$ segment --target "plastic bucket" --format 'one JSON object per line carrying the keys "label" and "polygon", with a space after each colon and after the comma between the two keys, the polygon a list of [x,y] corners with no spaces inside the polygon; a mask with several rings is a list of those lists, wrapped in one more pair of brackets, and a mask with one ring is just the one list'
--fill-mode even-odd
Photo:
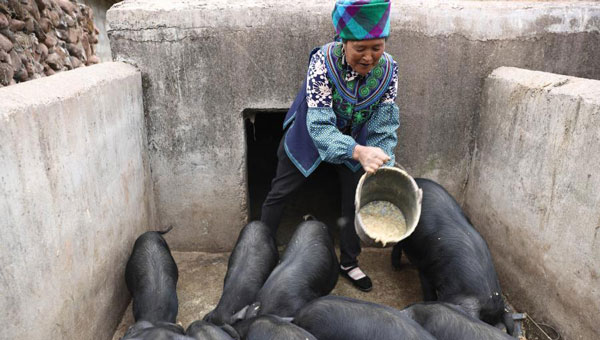
{"label": "plastic bucket", "polygon": [[[356,192],[355,201],[355,228],[357,233],[360,238],[367,246],[378,247],[382,247],[391,246],[409,236],[415,229],[418,223],[421,213],[422,191],[417,185],[413,178],[404,170],[396,167],[382,167],[373,174],[365,173],[359,181]],[[392,203],[401,210],[406,222],[406,232],[400,235],[400,229],[397,235],[383,239],[378,239],[377,234],[373,232],[374,226],[365,225],[364,221],[359,212],[362,207],[373,201],[386,201]]]}

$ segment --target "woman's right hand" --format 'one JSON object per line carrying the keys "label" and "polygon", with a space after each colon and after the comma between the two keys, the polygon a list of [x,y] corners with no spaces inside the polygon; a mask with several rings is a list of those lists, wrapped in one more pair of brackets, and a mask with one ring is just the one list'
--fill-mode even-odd
{"label": "woman's right hand", "polygon": [[359,161],[363,168],[367,173],[374,173],[377,169],[390,160],[390,158],[381,148],[377,147],[363,146],[357,144],[354,149],[352,154],[353,159]]}

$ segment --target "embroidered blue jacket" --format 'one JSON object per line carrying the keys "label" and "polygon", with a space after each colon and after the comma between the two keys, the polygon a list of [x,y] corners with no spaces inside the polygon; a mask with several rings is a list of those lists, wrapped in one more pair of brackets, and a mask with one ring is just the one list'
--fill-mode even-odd
{"label": "embroidered blue jacket", "polygon": [[306,79],[302,87],[284,120],[284,128],[289,127],[286,133],[284,145],[288,156],[296,166],[305,176],[309,176],[322,161],[346,165],[355,172],[360,168],[360,163],[352,159],[353,148],[358,144],[379,147],[392,158],[386,165],[394,165],[394,149],[397,143],[396,132],[399,126],[399,110],[394,102],[396,97],[398,80],[397,75],[397,66],[390,55],[385,52],[380,59],[378,65],[365,76],[361,76],[352,70],[345,60],[341,43],[333,42],[313,51]]}

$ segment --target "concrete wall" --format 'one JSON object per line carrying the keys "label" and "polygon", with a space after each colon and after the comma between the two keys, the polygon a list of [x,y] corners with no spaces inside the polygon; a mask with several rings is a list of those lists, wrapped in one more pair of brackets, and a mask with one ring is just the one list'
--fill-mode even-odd
{"label": "concrete wall", "polygon": [[146,135],[143,118],[141,76],[133,67],[122,63],[103,63],[0,89],[0,231],[0,240],[0,321],[3,339],[110,339],[128,302],[128,295],[124,280],[124,268],[135,238],[145,230],[156,226],[146,148]]}
{"label": "concrete wall", "polygon": [[490,246],[505,291],[516,307],[559,327],[564,339],[597,339],[600,320],[600,217],[600,153],[600,81],[577,78],[513,68],[496,69],[485,82],[479,128],[471,174],[468,181],[465,204],[466,210]]}
{"label": "concrete wall", "polygon": [[[288,108],[306,72],[307,54],[312,48],[328,42],[334,34],[330,18],[333,2],[314,0],[291,3],[287,1],[207,0],[181,1],[137,0],[118,3],[107,12],[108,32],[115,59],[136,65],[142,72],[144,83],[144,99],[151,163],[159,217],[164,224],[175,224],[178,228],[168,237],[176,249],[221,250],[230,248],[247,217],[247,198],[244,131],[241,113],[243,109]],[[473,148],[483,79],[497,66],[518,66],[591,78],[600,78],[600,4],[576,2],[552,2],[406,1],[393,1],[392,35],[386,48],[399,62],[400,78],[398,102],[401,109],[400,143],[396,151],[399,161],[414,175],[435,178],[444,184],[458,199],[462,200]]]}
{"label": "concrete wall", "polygon": [[477,129],[479,105],[483,82],[493,69],[502,66],[512,66],[589,78],[600,79],[600,34],[600,4],[564,2],[440,1],[394,1],[393,22],[389,48],[400,64],[399,104],[401,108],[403,123],[399,131],[401,144],[396,150],[400,160],[412,174],[436,179],[443,183],[459,201],[463,199],[464,186],[467,179],[474,139]]}

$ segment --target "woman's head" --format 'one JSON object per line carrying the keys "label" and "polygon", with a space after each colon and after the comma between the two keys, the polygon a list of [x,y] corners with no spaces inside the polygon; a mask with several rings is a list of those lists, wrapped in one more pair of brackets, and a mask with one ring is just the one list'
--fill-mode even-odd
{"label": "woman's head", "polygon": [[346,61],[353,70],[364,76],[372,70],[377,64],[385,49],[385,38],[377,38],[379,39],[359,40],[344,40],[343,44],[345,52]]}
{"label": "woman's head", "polygon": [[340,38],[348,40],[367,40],[383,38],[389,36],[390,28],[390,11],[391,7],[390,0],[337,0],[332,13],[333,24]]}
{"label": "woman's head", "polygon": [[338,0],[335,5],[332,16],[334,26],[339,37],[343,40],[344,48],[346,55],[346,60],[353,70],[364,76],[375,67],[385,49],[385,39],[389,36],[390,26],[390,0]]}

